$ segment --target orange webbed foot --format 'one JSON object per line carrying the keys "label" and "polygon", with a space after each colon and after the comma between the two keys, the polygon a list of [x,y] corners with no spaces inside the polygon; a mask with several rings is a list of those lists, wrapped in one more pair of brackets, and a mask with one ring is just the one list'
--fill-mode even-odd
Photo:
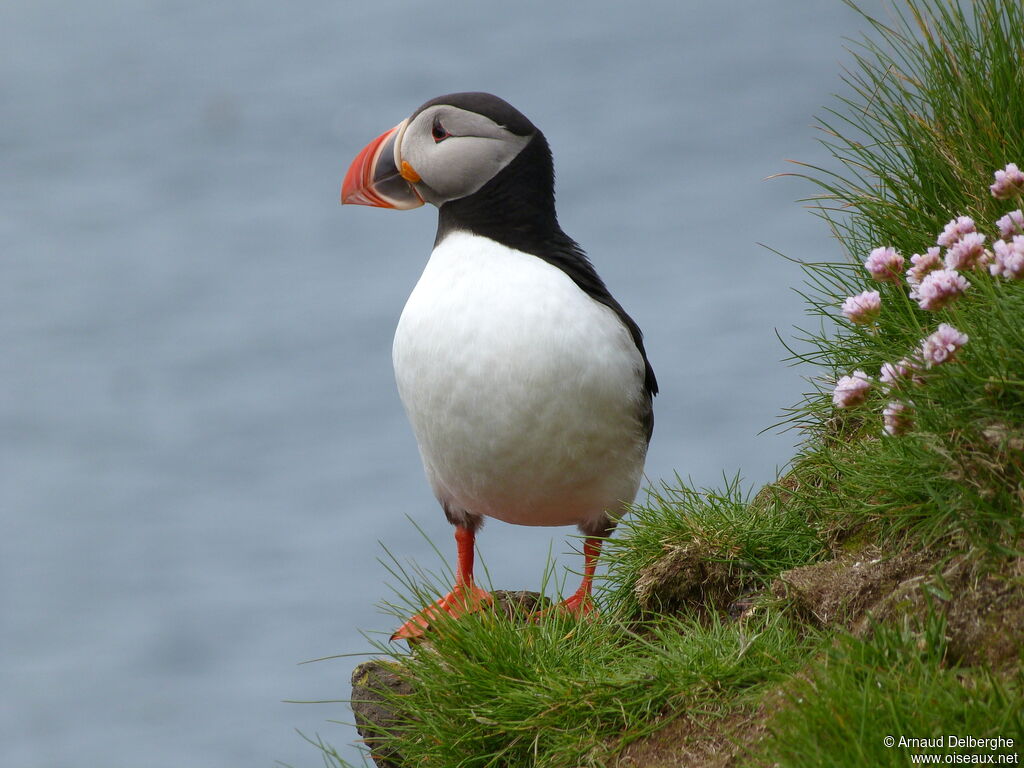
{"label": "orange webbed foot", "polygon": [[390,640],[415,640],[421,638],[431,623],[443,615],[455,618],[478,611],[493,602],[492,594],[475,585],[456,584],[452,591],[432,604],[426,607],[407,621],[391,636]]}
{"label": "orange webbed foot", "polygon": [[597,608],[591,596],[586,593],[578,592],[553,606],[532,614],[531,619],[535,622],[552,615],[569,615],[578,619],[589,619],[596,618],[598,614]]}

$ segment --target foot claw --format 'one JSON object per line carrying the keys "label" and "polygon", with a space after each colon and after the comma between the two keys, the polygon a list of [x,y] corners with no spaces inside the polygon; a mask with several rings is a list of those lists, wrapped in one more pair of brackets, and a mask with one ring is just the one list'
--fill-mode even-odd
{"label": "foot claw", "polygon": [[555,613],[568,614],[578,619],[593,618],[597,616],[597,609],[590,595],[583,595],[576,593],[556,605],[534,613],[531,617],[533,621],[538,621]]}
{"label": "foot claw", "polygon": [[457,585],[452,591],[432,604],[426,607],[407,621],[391,636],[390,640],[415,640],[423,637],[430,624],[443,614],[456,618],[479,610],[485,605],[489,605],[494,601],[490,593],[479,587]]}
{"label": "foot claw", "polygon": [[597,609],[592,599],[589,595],[583,596],[575,594],[565,600],[556,607],[566,611],[575,616],[582,617],[596,615]]}

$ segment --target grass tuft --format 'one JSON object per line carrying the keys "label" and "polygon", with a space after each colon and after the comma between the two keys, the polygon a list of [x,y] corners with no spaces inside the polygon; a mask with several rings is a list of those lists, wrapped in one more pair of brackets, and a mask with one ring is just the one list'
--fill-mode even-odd
{"label": "grass tuft", "polygon": [[664,717],[673,713],[711,711],[720,715],[744,697],[792,672],[803,661],[812,637],[799,637],[781,612],[765,609],[743,624],[681,616],[659,621],[637,630],[606,618],[580,622],[554,614],[534,623],[512,620],[498,613],[478,613],[443,625],[431,640],[431,647],[394,658],[415,683],[411,694],[392,696],[390,702],[410,723],[389,741],[407,764],[431,766],[600,766],[627,743],[664,724]]}
{"label": "grass tuft", "polygon": [[[963,540],[998,551],[1019,552],[1024,525],[1020,511],[1024,496],[1024,309],[1024,282],[993,277],[983,268],[964,272],[972,286],[964,297],[938,312],[925,311],[910,297],[906,283],[875,283],[861,264],[871,250],[880,246],[894,246],[907,258],[932,246],[947,220],[963,215],[972,216],[990,244],[997,237],[994,221],[1022,202],[997,200],[988,191],[993,172],[1024,155],[1024,4],[981,0],[967,8],[941,0],[905,0],[894,8],[891,23],[865,16],[874,34],[854,50],[855,65],[844,78],[851,91],[821,124],[839,170],[816,169],[808,176],[820,190],[812,201],[831,226],[847,256],[847,263],[807,263],[803,294],[814,326],[798,331],[799,351],[790,350],[794,361],[808,362],[823,371],[801,403],[788,411],[786,424],[803,429],[809,438],[795,464],[803,468],[806,486],[821,489],[804,500],[809,510],[877,524],[879,536],[914,536],[926,540]],[[864,406],[839,411],[830,399],[835,380],[858,369],[877,379],[882,365],[909,357],[941,322],[950,324],[970,337],[955,361],[924,372],[924,384],[902,386],[889,393],[876,384]],[[838,315],[843,299],[866,290],[879,290],[884,308],[876,325],[858,326]],[[915,423],[910,433],[899,438],[883,436],[881,412],[890,399],[912,404]]]}
{"label": "grass tuft", "polygon": [[[619,535],[605,544],[609,569],[603,591],[607,604],[626,615],[636,615],[644,610],[673,607],[647,598],[652,569],[673,556],[682,564],[682,558],[692,558],[706,566],[695,585],[694,600],[707,602],[710,583],[715,575],[725,590],[727,598],[761,587],[783,570],[813,561],[826,552],[821,539],[798,507],[787,503],[788,494],[773,486],[766,487],[753,504],[738,475],[724,480],[722,489],[694,489],[677,476],[674,484],[663,483],[659,489],[649,488],[646,503],[635,505],[629,518],[622,523]],[[676,574],[665,573],[676,581]]]}
{"label": "grass tuft", "polygon": [[[769,765],[798,768],[806,766],[905,766],[911,763],[910,755],[935,754],[941,763],[948,754],[961,762],[971,762],[970,755],[1017,755],[1024,738],[1024,677],[1019,673],[1003,678],[983,670],[957,667],[948,663],[946,627],[941,617],[931,613],[920,628],[877,626],[867,639],[844,634],[822,660],[779,695],[781,709],[771,723],[769,736],[758,745],[746,763],[752,766]],[[1011,739],[1013,743],[1002,748],[954,746],[949,735],[979,739]],[[899,739],[942,739],[942,744],[908,746]],[[892,736],[895,743],[887,747],[885,736]]]}

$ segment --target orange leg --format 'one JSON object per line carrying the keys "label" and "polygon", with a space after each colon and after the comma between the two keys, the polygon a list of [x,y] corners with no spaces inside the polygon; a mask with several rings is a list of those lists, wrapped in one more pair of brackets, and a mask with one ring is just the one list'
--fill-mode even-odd
{"label": "orange leg", "polygon": [[458,559],[455,584],[449,593],[415,615],[406,622],[391,636],[391,640],[412,639],[421,637],[431,621],[443,613],[456,617],[479,610],[482,606],[492,602],[492,597],[487,591],[475,585],[473,577],[475,530],[467,527],[456,526],[455,533]]}
{"label": "orange leg", "polygon": [[595,614],[596,610],[591,596],[593,579],[603,538],[587,536],[584,545],[584,572],[582,581],[576,592],[556,605],[533,614],[533,619],[538,620],[557,611],[566,611],[572,615],[581,618]]}
{"label": "orange leg", "polygon": [[560,603],[557,607],[564,609],[577,616],[584,616],[596,610],[591,597],[593,579],[603,539],[595,537],[587,537],[584,544],[584,556],[585,560],[583,578],[579,588],[575,593]]}

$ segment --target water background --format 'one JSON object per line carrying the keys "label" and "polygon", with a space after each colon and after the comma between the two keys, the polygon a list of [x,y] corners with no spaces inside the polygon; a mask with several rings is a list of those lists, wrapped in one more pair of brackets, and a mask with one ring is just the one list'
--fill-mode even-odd
{"label": "water background", "polygon": [[[392,379],[389,344],[398,315],[429,253],[436,221],[431,208],[403,213],[337,206],[340,181],[354,153],[429,97],[456,90],[490,90],[518,106],[545,131],[555,154],[561,223],[584,246],[615,294],[642,326],[661,387],[647,474],[656,481],[678,472],[706,486],[739,469],[751,484],[767,481],[791,457],[794,434],[758,434],[807,388],[774,335],[802,321],[799,269],[757,244],[803,259],[841,258],[824,225],[795,202],[810,186],[765,176],[791,170],[786,158],[822,162],[811,119],[839,88],[842,39],[864,27],[841,2],[521,2],[375,3],[175,0],[5,0],[0,18],[0,764],[11,768],[320,765],[295,728],[343,746],[354,738],[347,706],[282,702],[346,698],[352,659],[299,666],[307,658],[366,650],[360,631],[388,632],[395,624],[374,605],[390,596],[379,544],[433,569],[440,563],[405,516],[409,515],[451,556],[450,531],[427,488]],[[496,587],[536,588],[550,548],[561,566],[578,567],[565,529],[526,529],[490,522],[479,541]]]}

